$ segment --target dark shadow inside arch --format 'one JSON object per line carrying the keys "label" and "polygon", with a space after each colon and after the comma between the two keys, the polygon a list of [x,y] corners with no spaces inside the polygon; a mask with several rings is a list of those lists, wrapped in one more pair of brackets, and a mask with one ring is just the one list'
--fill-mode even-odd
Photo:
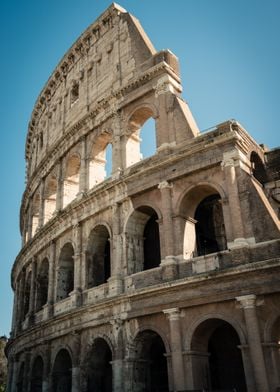
{"label": "dark shadow inside arch", "polygon": [[72,361],[70,355],[66,349],[61,349],[57,355],[54,363],[52,375],[52,392],[71,392],[72,386]]}
{"label": "dark shadow inside arch", "polygon": [[219,319],[211,319],[203,322],[198,326],[193,336],[191,350],[197,351],[198,354],[193,362],[193,375],[195,388],[202,389],[219,391],[226,390],[240,392],[247,392],[241,352],[239,348],[240,344],[240,340],[238,335],[234,328],[227,322]]}
{"label": "dark shadow inside arch", "polygon": [[226,249],[226,239],[221,199],[219,194],[213,194],[203,199],[199,204],[195,212],[195,216],[194,217],[197,222],[195,227],[196,235],[196,239],[197,255],[199,256],[208,254],[220,251]]}
{"label": "dark shadow inside arch", "polygon": [[43,390],[43,370],[44,366],[42,358],[39,355],[35,360],[32,367],[31,376],[31,389],[29,389],[33,392],[42,392]]}
{"label": "dark shadow inside arch", "polygon": [[147,330],[140,333],[136,338],[135,364],[133,370],[134,390],[144,392],[165,392],[169,391],[168,382],[168,378],[167,363],[165,355],[166,351],[164,343],[160,336],[155,331]]}
{"label": "dark shadow inside arch", "polygon": [[89,237],[88,245],[87,250],[87,269],[88,277],[87,288],[98,286],[107,282],[111,275],[111,257],[110,236],[107,228],[103,225],[99,225],[93,229]]}
{"label": "dark shadow inside arch", "polygon": [[112,354],[111,350],[109,346],[105,340],[101,338],[97,338],[94,342],[92,347],[86,358],[85,362],[84,367],[85,374],[84,375],[86,387],[86,392],[112,392],[112,367],[111,363],[112,359]]}
{"label": "dark shadow inside arch", "polygon": [[63,247],[60,253],[59,260],[59,264],[57,280],[57,301],[64,299],[68,297],[70,293],[74,288],[74,251],[73,247],[71,243],[66,243]]}
{"label": "dark shadow inside arch", "polygon": [[159,265],[161,260],[160,249],[160,245],[158,221],[158,217],[156,213],[153,213],[146,223],[144,230],[144,270],[146,270],[160,266]]}
{"label": "dark shadow inside arch", "polygon": [[36,299],[35,301],[36,311],[40,311],[47,302],[48,296],[48,278],[49,266],[48,259],[44,259],[41,264],[36,278]]}

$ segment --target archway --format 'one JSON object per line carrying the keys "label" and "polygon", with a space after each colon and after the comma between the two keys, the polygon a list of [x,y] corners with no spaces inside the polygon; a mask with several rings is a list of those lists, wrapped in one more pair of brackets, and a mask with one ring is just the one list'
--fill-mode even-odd
{"label": "archway", "polygon": [[36,281],[36,299],[35,303],[36,311],[38,311],[47,303],[48,295],[48,281],[49,267],[49,263],[47,258],[45,258],[41,263],[39,267],[37,276]]}
{"label": "archway", "polygon": [[44,365],[41,356],[37,356],[35,360],[32,367],[31,376],[31,386],[30,390],[33,392],[42,392],[43,390],[43,371]]}
{"label": "archway", "polygon": [[52,217],[56,209],[57,186],[57,179],[55,175],[49,175],[46,179],[45,183],[44,202],[44,223],[48,222]]}
{"label": "archway", "polygon": [[196,251],[198,256],[212,253],[220,251],[226,249],[226,240],[222,208],[220,200],[220,196],[217,194],[213,194],[203,199],[199,204],[195,212],[194,219],[197,221],[196,226]]}
{"label": "archway", "polygon": [[35,235],[39,225],[40,204],[40,195],[38,190],[33,197],[32,204],[32,237]]}
{"label": "archway", "polygon": [[89,238],[87,249],[87,280],[88,278],[87,287],[89,288],[97,286],[107,282],[108,279],[111,275],[111,258],[110,254],[111,250],[110,243],[110,236],[107,228],[103,225],[97,225],[91,232]]}
{"label": "archway", "polygon": [[167,363],[165,355],[166,351],[164,343],[161,337],[155,332],[151,330],[146,330],[139,333],[135,340],[135,359],[132,378],[134,379],[133,391],[142,392],[165,392],[169,391],[168,382],[168,378]]}
{"label": "archway", "polygon": [[153,118],[153,111],[148,107],[143,107],[138,109],[133,113],[128,122],[128,135],[126,141],[126,168],[140,161],[141,159],[146,158],[156,153],[156,136],[155,121]]}
{"label": "archway", "polygon": [[61,300],[67,297],[74,288],[74,251],[73,247],[71,243],[66,243],[63,247],[60,253],[58,264],[57,279],[57,293],[56,297],[57,301]]}
{"label": "archway", "polygon": [[105,340],[101,338],[97,338],[94,342],[91,348],[86,357],[84,364],[84,377],[86,386],[85,391],[88,392],[112,392],[112,367],[111,363],[112,359],[112,354],[111,350],[109,346]]}
{"label": "archway", "polygon": [[158,223],[158,216],[156,212],[153,208],[146,206],[138,207],[132,214],[128,220],[126,227],[127,255],[128,273],[131,274],[141,271],[151,269],[159,266],[161,261],[159,228]]}
{"label": "archway", "polygon": [[193,358],[193,372],[194,388],[210,390],[234,390],[237,392],[247,392],[243,365],[241,353],[238,347],[240,344],[239,336],[233,327],[226,321],[219,319],[210,319],[201,323],[196,329],[192,337],[191,348],[196,354]]}
{"label": "archway", "polygon": [[227,248],[227,242],[224,222],[222,204],[220,195],[215,188],[207,184],[201,184],[191,189],[183,198],[181,202],[179,212],[181,219],[183,250],[183,255],[185,259],[188,259],[196,256],[200,256],[224,250]]}
{"label": "archway", "polygon": [[110,133],[105,131],[97,137],[93,144],[91,154],[89,166],[89,187],[90,189],[94,186],[103,181],[111,175],[112,169],[112,147],[111,143],[112,141],[112,137]]}
{"label": "archway", "polygon": [[70,156],[67,161],[66,164],[64,180],[63,187],[63,208],[75,199],[79,191],[79,182],[80,162],[80,158],[77,154],[73,154],[75,155]]}
{"label": "archway", "polygon": [[66,349],[61,349],[56,356],[53,368],[52,374],[53,392],[71,392],[72,384],[72,361],[70,355]]}

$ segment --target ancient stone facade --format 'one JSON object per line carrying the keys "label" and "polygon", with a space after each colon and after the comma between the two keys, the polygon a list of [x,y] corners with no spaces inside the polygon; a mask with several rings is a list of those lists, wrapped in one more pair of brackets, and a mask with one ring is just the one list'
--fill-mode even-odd
{"label": "ancient stone facade", "polygon": [[[36,102],[29,127],[26,145],[27,183],[22,202],[20,221],[23,244],[12,270],[12,284],[15,294],[11,337],[8,344],[8,391],[119,392],[218,390],[258,392],[276,391],[280,386],[280,360],[279,355],[280,323],[279,260],[280,150],[269,151],[256,143],[237,121],[227,121],[204,133],[200,133],[187,104],[182,100],[178,60],[169,50],[157,52],[136,19],[114,3],[81,36],[66,54],[51,76]],[[147,159],[141,158],[141,128],[149,118],[155,123],[156,153]],[[106,173],[106,152],[112,148],[112,173]]]}

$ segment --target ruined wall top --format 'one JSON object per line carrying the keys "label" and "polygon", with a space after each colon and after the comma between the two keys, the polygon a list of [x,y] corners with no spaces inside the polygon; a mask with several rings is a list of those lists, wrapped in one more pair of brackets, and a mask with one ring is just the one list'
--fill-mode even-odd
{"label": "ruined wall top", "polygon": [[[123,93],[123,89],[146,77],[148,72],[153,69],[160,63],[165,62],[173,71],[175,75],[179,76],[177,57],[168,51],[157,52],[141,26],[138,20],[117,4],[113,3],[78,39],[64,56],[48,80],[36,101],[29,125],[26,144],[27,180],[45,156],[53,149],[59,138],[88,114],[105,104],[109,98],[119,99]],[[114,104],[110,100],[110,105]]]}

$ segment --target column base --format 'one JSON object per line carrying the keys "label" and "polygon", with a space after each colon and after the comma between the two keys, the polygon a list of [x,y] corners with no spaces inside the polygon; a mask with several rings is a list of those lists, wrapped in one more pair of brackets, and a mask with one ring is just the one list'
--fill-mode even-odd
{"label": "column base", "polygon": [[177,259],[173,256],[168,256],[163,260],[162,260],[160,265],[162,273],[162,278],[165,282],[166,281],[174,280],[178,278],[178,263]]}
{"label": "column base", "polygon": [[123,280],[120,276],[116,275],[117,276],[113,276],[108,279],[109,291],[108,296],[115,296],[121,294],[123,291]]}
{"label": "column base", "polygon": [[82,305],[82,293],[80,289],[75,289],[77,290],[72,291],[70,294],[72,305],[74,307],[78,307]]}

